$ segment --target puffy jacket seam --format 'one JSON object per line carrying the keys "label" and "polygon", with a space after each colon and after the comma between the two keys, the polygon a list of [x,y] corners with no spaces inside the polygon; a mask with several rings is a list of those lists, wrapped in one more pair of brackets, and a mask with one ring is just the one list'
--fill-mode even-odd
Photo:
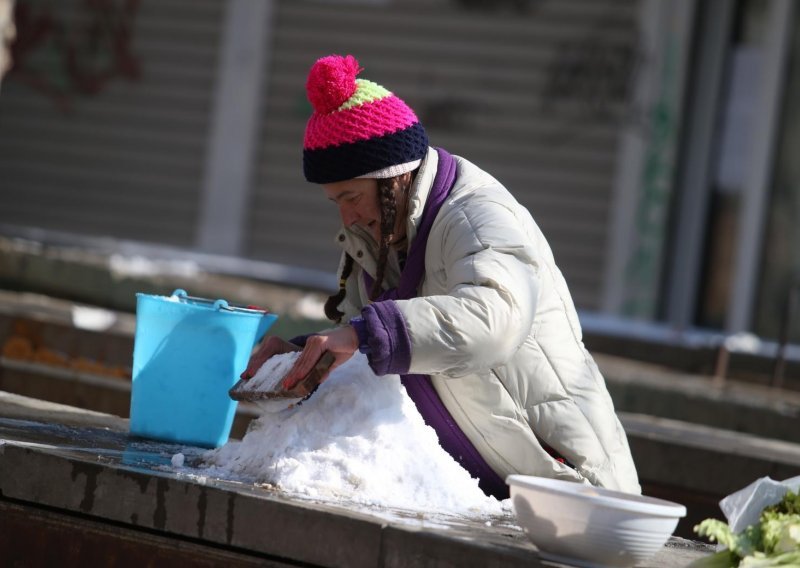
{"label": "puffy jacket seam", "polygon": [[[553,285],[562,307],[563,312],[565,315],[570,332],[573,338],[577,343],[582,344],[582,338],[577,332],[569,315],[570,310],[563,294],[557,290],[557,286]],[[550,274],[551,281],[555,284],[556,278],[552,271],[552,268],[548,266],[547,269]]]}
{"label": "puffy jacket seam", "polygon": [[[597,434],[580,406],[567,394],[565,400],[572,402],[579,411],[584,420],[587,427],[591,432],[598,445],[602,448],[605,459],[603,463],[608,463],[611,458],[609,452]],[[557,378],[562,389],[567,393],[562,376],[557,370],[553,364],[550,357],[547,353],[547,350],[540,344],[540,348],[545,360]],[[552,403],[556,401],[549,401],[541,403],[544,404]],[[595,468],[589,467],[585,469],[591,470]],[[545,442],[550,443],[547,439]]]}
{"label": "puffy jacket seam", "polygon": [[[469,225],[472,232],[476,239],[483,248],[485,250],[492,247],[487,246],[479,236],[478,232],[475,227],[475,225],[471,219],[468,209],[464,204],[459,204],[456,211],[453,212],[461,215]],[[491,200],[492,203],[508,211],[516,218],[515,212],[504,204],[497,201]]]}
{"label": "puffy jacket seam", "polygon": [[445,379],[444,384],[448,391],[450,398],[458,408],[463,419],[469,423],[473,431],[477,432],[484,444],[498,459],[509,471],[517,471],[488,441],[479,428],[477,428],[470,416],[463,408],[456,396],[454,396],[447,385]]}
{"label": "puffy jacket seam", "polygon": [[[483,251],[492,249],[492,247],[485,244],[479,236],[474,224],[463,207],[459,207],[458,212],[468,224],[473,235],[482,248],[480,249]],[[492,287],[492,289],[497,291],[498,295],[502,298],[507,298],[510,312],[513,318],[514,312],[522,308],[518,305],[515,297],[507,291],[501,291],[500,289]],[[470,261],[473,273],[473,280],[475,279],[474,258],[474,254]],[[520,349],[518,345],[515,350]],[[504,207],[504,205],[498,204]]]}

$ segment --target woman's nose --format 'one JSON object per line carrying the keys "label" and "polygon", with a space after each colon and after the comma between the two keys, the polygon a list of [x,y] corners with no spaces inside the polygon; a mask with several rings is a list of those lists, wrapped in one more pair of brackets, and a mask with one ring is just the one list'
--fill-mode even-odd
{"label": "woman's nose", "polygon": [[347,208],[341,208],[340,212],[343,223],[346,227],[350,227],[357,222],[359,218],[357,214],[354,210]]}

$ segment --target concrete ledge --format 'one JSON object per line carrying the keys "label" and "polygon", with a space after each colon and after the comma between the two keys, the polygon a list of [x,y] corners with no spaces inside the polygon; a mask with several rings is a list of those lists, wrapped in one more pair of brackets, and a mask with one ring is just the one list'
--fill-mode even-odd
{"label": "concrete ledge", "polygon": [[186,539],[181,540],[104,521],[93,520],[85,516],[56,511],[36,506],[0,500],[0,552],[5,566],[146,566],[153,568],[181,566],[208,567],[224,566],[228,568],[274,567],[297,566],[249,553],[243,553],[198,543]]}
{"label": "concrete ledge", "polygon": [[[481,520],[404,516],[400,512],[352,509],[291,498],[248,484],[204,478],[169,468],[167,455],[187,448],[152,442],[135,442],[128,438],[121,422],[111,426],[92,425],[92,416],[87,416],[84,425],[68,428],[50,422],[0,421],[0,469],[0,508],[15,506],[16,515],[26,515],[20,508],[43,508],[61,515],[76,515],[91,522],[106,523],[129,530],[143,530],[182,542],[188,539],[193,543],[238,554],[255,555],[277,565],[300,563],[307,566],[386,567],[417,566],[477,566],[508,567],[559,566],[542,559],[510,515],[492,520],[489,527]],[[644,566],[661,567],[681,566],[708,553],[709,547],[676,539]],[[8,415],[8,406],[15,406],[19,398],[0,400],[0,417]],[[47,410],[39,409],[37,418],[45,417]]]}
{"label": "concrete ledge", "polygon": [[606,380],[607,385],[617,410],[678,420],[794,442],[800,442],[800,392],[783,390],[749,383],[730,381],[717,384],[708,376],[685,373],[661,367],[605,355],[595,355],[596,361]]}
{"label": "concrete ledge", "polygon": [[679,522],[675,534],[687,538],[694,537],[693,526],[707,517],[724,518],[717,503],[725,496],[764,476],[779,480],[800,475],[800,445],[701,425],[637,414],[619,413],[626,432],[642,485],[645,494],[682,503],[687,507],[687,516]]}
{"label": "concrete ledge", "polygon": [[15,394],[0,390],[0,417],[22,420],[30,420],[55,423],[70,426],[86,426],[111,429],[115,431],[128,432],[128,420],[109,414]]}
{"label": "concrete ledge", "polygon": [[[257,303],[281,315],[271,331],[289,337],[318,330],[329,325],[320,311],[318,319],[309,319],[298,306],[309,296],[324,302],[325,295],[317,290],[335,290],[337,284],[331,273],[330,280],[315,278],[291,278],[289,273],[302,274],[303,270],[290,267],[275,267],[274,271],[262,270],[269,263],[195,254],[188,251],[165,250],[160,254],[155,250],[133,244],[118,251],[114,243],[108,243],[114,251],[76,245],[61,246],[33,241],[21,241],[8,238],[7,233],[0,236],[0,287],[7,289],[0,297],[26,292],[45,297],[60,298],[133,314],[136,308],[136,293],[169,294],[177,288],[185,289],[195,296],[226,299],[230,302],[246,304]],[[116,252],[124,258],[162,263],[152,274],[149,269],[115,272],[109,262]],[[177,271],[169,267],[177,261]],[[318,287],[309,280],[319,282]],[[187,271],[187,265],[195,268]],[[271,280],[269,273],[277,277]]]}
{"label": "concrete ledge", "polygon": [[289,502],[262,490],[217,481],[211,486],[180,479],[173,474],[138,471],[101,464],[44,450],[5,444],[1,456],[0,489],[3,498],[19,501],[34,500],[37,504],[181,536],[317,566],[346,566],[351,567],[429,565],[446,559],[451,566],[539,566],[538,555],[523,535],[498,534],[488,538],[489,529],[479,532],[476,527],[463,529],[471,538],[453,538],[444,530],[426,527],[414,529],[343,509],[339,510],[324,505]]}
{"label": "concrete ledge", "polygon": [[628,436],[641,478],[666,482],[689,489],[725,495],[743,487],[758,478],[767,475],[776,479],[783,479],[800,474],[800,444],[771,439],[694,424],[642,415],[620,413],[620,417]]}
{"label": "concrete ledge", "polygon": [[[643,323],[645,329],[636,329],[640,322],[619,320],[616,325],[623,324],[617,329],[605,329],[603,325],[598,326],[592,321],[598,314],[581,314],[584,342],[592,354],[600,353],[653,365],[660,365],[682,373],[709,376],[716,371],[720,343],[724,337],[721,331],[714,340],[709,336],[714,333],[709,330],[705,332],[706,338],[700,341],[689,339],[693,332],[674,329],[655,323]],[[764,386],[772,386],[777,344],[767,340],[761,349],[762,353],[746,353],[738,352],[728,353],[729,358],[725,374],[728,379]],[[800,391],[800,363],[797,359],[797,348],[790,343],[782,386],[784,390]],[[652,331],[659,328],[658,337],[654,337]]]}

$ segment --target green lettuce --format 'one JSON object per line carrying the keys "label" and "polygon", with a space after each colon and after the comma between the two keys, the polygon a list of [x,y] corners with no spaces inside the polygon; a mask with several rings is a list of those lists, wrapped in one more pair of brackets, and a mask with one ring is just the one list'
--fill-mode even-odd
{"label": "green lettuce", "polygon": [[734,534],[727,523],[717,519],[706,519],[693,528],[696,533],[727,548],[717,553],[694,562],[691,566],[695,568],[719,568],[730,567],[751,568],[764,568],[776,566],[791,566],[800,567],[800,495],[789,491],[779,503],[765,508],[761,513],[758,524],[748,526],[742,533]]}
{"label": "green lettuce", "polygon": [[765,568],[782,566],[783,567],[792,567],[796,568],[800,567],[800,550],[776,555],[768,556],[762,553],[756,553],[752,556],[745,557],[738,566],[741,568]]}

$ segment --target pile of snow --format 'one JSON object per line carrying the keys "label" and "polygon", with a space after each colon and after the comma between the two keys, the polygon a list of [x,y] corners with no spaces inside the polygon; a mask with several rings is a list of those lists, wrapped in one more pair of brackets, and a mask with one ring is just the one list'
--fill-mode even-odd
{"label": "pile of snow", "polygon": [[71,317],[73,325],[78,328],[94,331],[104,331],[109,329],[117,320],[117,315],[112,311],[92,306],[72,305],[71,310]]}
{"label": "pile of snow", "polygon": [[202,460],[209,476],[236,478],[272,485],[279,490],[316,499],[425,512],[432,511],[462,515],[500,515],[509,510],[510,504],[486,496],[467,472],[440,447],[435,431],[426,425],[396,375],[378,377],[371,371],[364,356],[357,353],[350,361],[335,370],[314,395],[297,407],[274,414],[264,414],[253,423],[243,439],[205,453]]}
{"label": "pile of snow", "polygon": [[253,376],[252,378],[244,382],[241,389],[245,391],[264,391],[266,392],[278,390],[279,384],[289,371],[300,354],[300,351],[282,354],[278,354],[273,356],[265,362]]}
{"label": "pile of snow", "polygon": [[761,348],[761,341],[759,337],[751,333],[745,332],[741,332],[725,337],[724,344],[726,350],[733,353],[742,353],[757,354]]}

